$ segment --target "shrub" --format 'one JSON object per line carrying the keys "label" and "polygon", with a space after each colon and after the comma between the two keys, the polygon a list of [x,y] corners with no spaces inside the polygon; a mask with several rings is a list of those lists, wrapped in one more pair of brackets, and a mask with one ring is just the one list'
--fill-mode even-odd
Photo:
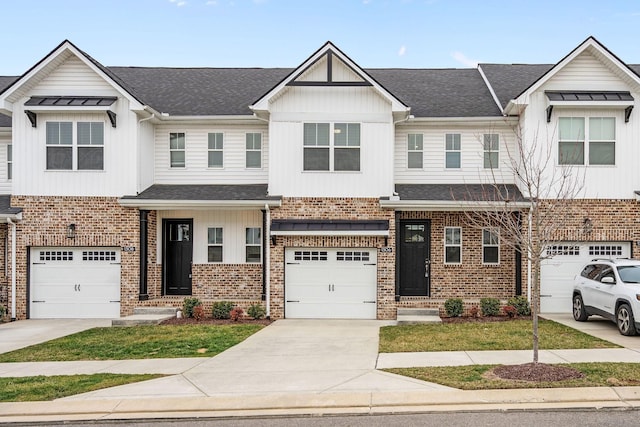
{"label": "shrub", "polygon": [[212,312],[212,317],[215,319],[229,319],[231,310],[234,308],[234,303],[229,301],[218,301],[213,303]]}
{"label": "shrub", "polygon": [[230,311],[230,319],[233,321],[237,321],[243,316],[244,312],[242,308],[236,307]]}
{"label": "shrub", "polygon": [[483,316],[495,316],[499,315],[500,309],[500,301],[495,298],[480,298],[480,304],[481,312]]}
{"label": "shrub", "polygon": [[462,299],[458,298],[451,298],[446,300],[444,305],[447,316],[452,317],[459,317],[463,312],[463,303]]}
{"label": "shrub", "polygon": [[527,300],[526,296],[515,296],[508,299],[508,305],[515,307],[516,311],[519,316],[530,316],[531,312],[529,301]]}
{"label": "shrub", "polygon": [[517,309],[513,306],[511,305],[507,305],[503,307],[503,312],[510,318],[517,316]]}
{"label": "shrub", "polygon": [[205,313],[204,308],[201,303],[200,305],[195,306],[193,309],[192,316],[195,320],[200,321],[204,319],[205,317]]}
{"label": "shrub", "polygon": [[188,297],[184,299],[183,304],[183,315],[186,319],[187,318],[193,317],[194,309],[195,307],[200,306],[202,305],[201,301],[197,298],[193,297]]}
{"label": "shrub", "polygon": [[252,304],[248,309],[247,314],[252,318],[258,320],[256,319],[261,319],[265,317],[266,315],[266,309],[260,304]]}

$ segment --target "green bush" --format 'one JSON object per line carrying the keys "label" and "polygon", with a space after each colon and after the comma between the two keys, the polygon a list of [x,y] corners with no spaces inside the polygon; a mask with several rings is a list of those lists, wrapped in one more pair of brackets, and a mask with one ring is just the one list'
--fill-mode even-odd
{"label": "green bush", "polygon": [[446,300],[444,306],[447,316],[452,317],[458,317],[462,315],[463,311],[463,303],[462,299],[458,298],[451,298]]}
{"label": "green bush", "polygon": [[260,304],[253,304],[248,308],[247,313],[250,317],[257,320],[257,319],[261,319],[265,317],[266,315],[266,309]]}
{"label": "green bush", "polygon": [[529,316],[531,313],[530,304],[526,297],[527,296],[515,296],[508,299],[508,305],[515,307],[516,311],[519,316]]}
{"label": "green bush", "polygon": [[495,298],[480,298],[480,304],[481,312],[483,316],[495,316],[499,315],[500,311],[500,301]]}
{"label": "green bush", "polygon": [[213,303],[212,312],[212,317],[215,319],[229,319],[231,310],[235,307],[234,303],[229,301],[218,301]]}
{"label": "green bush", "polygon": [[188,297],[184,299],[183,304],[183,315],[185,318],[189,318],[193,317],[194,309],[196,307],[202,305],[201,301],[198,298],[194,297]]}

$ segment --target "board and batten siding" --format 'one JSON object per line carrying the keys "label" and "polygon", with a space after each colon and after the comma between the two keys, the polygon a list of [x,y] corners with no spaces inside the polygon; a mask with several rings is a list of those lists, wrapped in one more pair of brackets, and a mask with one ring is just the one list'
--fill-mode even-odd
{"label": "board and batten siding", "polygon": [[[392,195],[393,189],[393,126],[390,102],[369,87],[290,87],[276,100],[271,104],[270,139],[270,157],[269,180],[270,194],[288,197],[376,197]],[[304,123],[360,123],[361,130],[360,153],[360,171],[355,172],[303,171],[303,133]]]}
{"label": "board and batten siding", "polygon": [[[494,126],[476,127],[465,126],[463,122],[447,125],[409,124],[398,126],[395,135],[395,147],[394,160],[395,182],[399,184],[458,184],[493,183],[494,179],[502,183],[514,183],[514,177],[509,158],[509,153],[515,153],[516,143],[513,130],[501,123]],[[498,134],[500,140],[499,157],[500,167],[493,170],[484,168],[483,134]],[[460,134],[461,144],[461,165],[459,169],[445,167],[445,134]],[[408,168],[408,134],[423,134],[423,168]]]}
{"label": "board and batten siding", "polygon": [[12,180],[8,179],[7,152],[8,148],[7,147],[11,144],[11,140],[9,136],[6,137],[0,136],[0,194],[11,194],[12,190]]}
{"label": "board and batten siding", "polygon": [[[155,132],[155,160],[154,183],[159,184],[262,184],[267,183],[269,159],[269,133],[266,125],[258,124],[254,125],[217,125],[213,126],[201,125],[184,126],[164,125],[157,126]],[[246,168],[246,133],[262,133],[262,168]],[[185,168],[170,168],[169,135],[174,132],[180,132],[185,133]],[[208,133],[223,133],[223,168],[208,168],[208,137]]]}
{"label": "board and batten siding", "polygon": [[155,163],[155,126],[148,120],[138,123],[138,141],[139,165],[137,189],[138,193],[143,191],[154,183]]}
{"label": "board and batten siding", "polygon": [[156,261],[159,265],[162,261],[162,220],[175,218],[180,219],[193,219],[193,231],[192,235],[193,247],[193,264],[208,264],[208,227],[223,227],[223,264],[241,264],[246,262],[246,228],[262,228],[262,212],[258,210],[232,210],[192,211],[178,210],[172,211],[158,211],[157,248],[158,257]]}

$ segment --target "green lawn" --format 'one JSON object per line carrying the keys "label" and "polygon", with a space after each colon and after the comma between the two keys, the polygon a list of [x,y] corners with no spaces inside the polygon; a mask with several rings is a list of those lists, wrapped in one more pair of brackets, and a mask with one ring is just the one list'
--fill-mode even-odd
{"label": "green lawn", "polygon": [[[524,350],[532,348],[532,322],[528,320],[512,320],[514,321],[474,323],[455,323],[389,326],[381,328],[379,349],[380,353],[404,352],[452,351],[495,350]],[[612,343],[596,338],[555,322],[541,319],[539,323],[539,335],[540,349],[575,349],[620,347]]]}
{"label": "green lawn", "polygon": [[237,344],[264,327],[258,324],[241,324],[237,325],[163,325],[96,328],[29,347],[0,355],[0,362],[72,361],[77,360],[109,360],[192,357],[211,357]]}
{"label": "green lawn", "polygon": [[162,377],[164,375],[132,375],[110,374],[97,374],[93,375],[45,376],[0,378],[0,401],[7,402],[34,401],[46,401],[100,389]]}
{"label": "green lawn", "polygon": [[527,388],[552,388],[575,387],[612,386],[640,386],[640,364],[630,363],[577,363],[562,365],[571,367],[583,373],[585,378],[553,382],[530,382],[498,379],[489,377],[485,374],[498,365],[481,365],[446,367],[434,367],[385,369],[385,371],[422,380],[465,390],[504,389]]}

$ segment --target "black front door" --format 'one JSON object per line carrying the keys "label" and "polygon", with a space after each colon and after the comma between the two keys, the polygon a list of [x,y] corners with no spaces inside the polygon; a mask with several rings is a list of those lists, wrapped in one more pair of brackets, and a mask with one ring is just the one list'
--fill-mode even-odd
{"label": "black front door", "polygon": [[429,220],[402,220],[400,223],[400,240],[399,244],[400,272],[400,296],[430,296],[430,224]]}
{"label": "black front door", "polygon": [[164,244],[163,269],[163,273],[164,295],[191,295],[192,291],[192,283],[191,274],[193,247],[192,237],[193,219],[165,219],[163,222],[163,240]]}

